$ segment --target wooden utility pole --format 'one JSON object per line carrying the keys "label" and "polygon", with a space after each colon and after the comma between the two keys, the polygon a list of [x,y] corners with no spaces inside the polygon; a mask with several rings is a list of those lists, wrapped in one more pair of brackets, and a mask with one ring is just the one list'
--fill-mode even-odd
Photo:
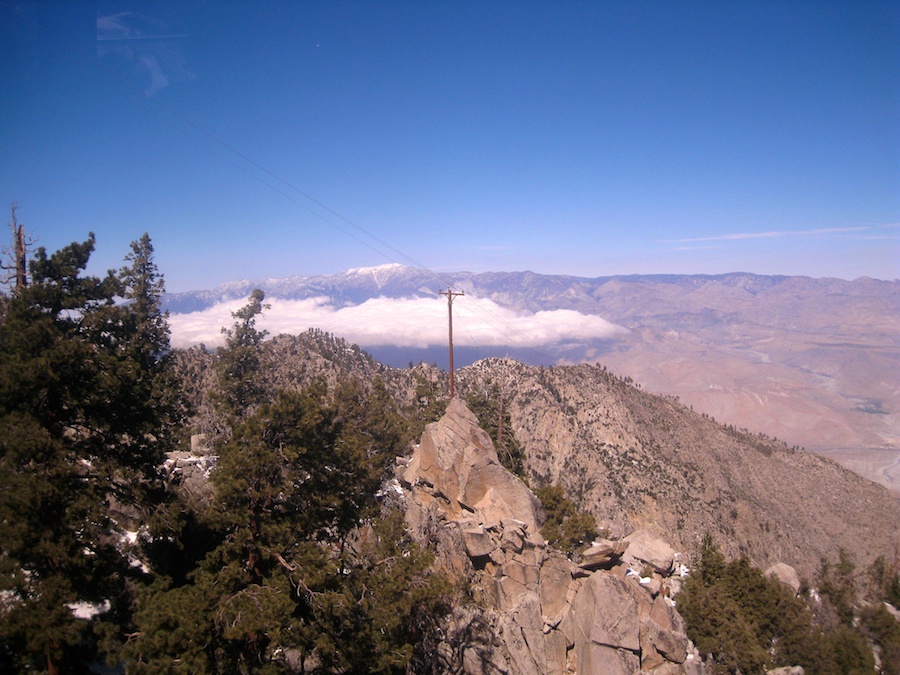
{"label": "wooden utility pole", "polygon": [[464,295],[464,292],[453,292],[451,288],[448,288],[447,291],[441,291],[439,294],[446,296],[448,300],[449,334],[449,395],[452,400],[455,394],[454,385],[454,370],[453,347],[452,308],[453,297]]}
{"label": "wooden utility pole", "polygon": [[497,440],[496,445],[499,450],[503,447],[503,387],[501,382],[499,389],[499,405],[497,426],[498,424]]}

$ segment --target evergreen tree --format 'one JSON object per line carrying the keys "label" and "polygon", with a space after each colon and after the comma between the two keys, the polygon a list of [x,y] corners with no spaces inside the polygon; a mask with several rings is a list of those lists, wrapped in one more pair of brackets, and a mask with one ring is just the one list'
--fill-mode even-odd
{"label": "evergreen tree", "polygon": [[839,552],[839,558],[836,565],[825,559],[822,560],[818,578],[818,587],[820,592],[828,602],[829,607],[836,616],[839,622],[852,627],[856,615],[857,605],[857,593],[855,585],[855,567],[846,550],[842,548]]}
{"label": "evergreen tree", "polygon": [[535,493],[544,507],[547,516],[541,531],[548,543],[571,556],[594,540],[598,534],[596,520],[591,514],[579,510],[572,501],[567,498],[562,487],[558,485],[552,485],[536,489]]}
{"label": "evergreen tree", "polygon": [[[821,625],[805,602],[792,594],[775,579],[767,578],[744,557],[727,563],[710,536],[705,535],[698,554],[697,563],[678,597],[678,609],[685,621],[688,635],[706,658],[707,666],[715,673],[761,672],[769,667],[801,665],[809,675],[839,675],[874,672],[874,660],[863,636],[851,624]],[[853,572],[847,557],[839,566],[843,573]],[[890,634],[885,636],[886,654],[892,646]]]}
{"label": "evergreen tree", "polygon": [[189,663],[191,672],[276,672],[290,653],[294,668],[302,671],[308,662],[333,672],[401,672],[413,654],[417,636],[434,627],[428,618],[441,606],[445,583],[428,575],[429,558],[402,535],[402,520],[380,518],[378,492],[390,460],[399,452],[403,426],[384,387],[376,381],[368,393],[360,382],[346,381],[330,394],[322,382],[301,391],[283,391],[235,426],[230,441],[222,445],[212,478],[216,492],[207,519],[218,534],[218,542],[182,583],[163,577],[139,597],[136,636],[122,652],[134,671],[154,672]]}
{"label": "evergreen tree", "polygon": [[[183,435],[183,423],[188,413],[188,406],[177,378],[172,360],[168,314],[161,311],[161,302],[165,289],[164,280],[155,263],[154,250],[149,235],[145,232],[141,238],[131,243],[131,252],[125,256],[126,265],[119,270],[120,293],[125,303],[115,307],[116,316],[107,322],[120,328],[116,336],[111,345],[119,361],[120,394],[117,401],[128,420],[129,453],[140,459],[140,466],[157,465],[164,459],[163,452],[179,444]],[[147,504],[148,509],[156,504]]]}
{"label": "evergreen tree", "polygon": [[440,620],[449,610],[449,599],[452,589],[448,580],[429,571],[433,556],[414,543],[406,532],[403,513],[394,509],[371,521],[353,542],[351,555],[345,555],[339,580],[329,592],[320,597],[316,607],[317,624],[320,636],[318,654],[334,672],[365,673],[408,673],[411,662],[432,666],[434,655],[425,648],[438,632]]}
{"label": "evergreen tree", "polygon": [[164,280],[154,261],[154,249],[149,235],[145,232],[141,238],[131,243],[131,252],[125,256],[125,261],[130,264],[122,267],[119,273],[119,278],[123,285],[123,296],[129,303],[127,317],[126,331],[130,338],[129,347],[134,356],[146,370],[152,370],[155,366],[170,350],[170,333],[167,313],[161,312],[161,300],[165,290]]}
{"label": "evergreen tree", "polygon": [[487,381],[483,391],[474,391],[467,394],[466,401],[469,407],[479,420],[479,424],[489,435],[494,443],[501,464],[509,471],[520,477],[525,476],[524,453],[516,440],[512,430],[508,410],[504,409],[503,393],[501,388],[496,382]]}
{"label": "evergreen tree", "polygon": [[0,586],[5,598],[0,608],[0,639],[10,668],[78,671],[97,649],[88,616],[125,617],[129,608],[124,586],[129,564],[118,549],[121,531],[110,515],[111,503],[135,504],[143,493],[142,486],[157,479],[163,451],[156,440],[159,416],[141,383],[153,358],[136,339],[130,309],[115,306],[115,298],[123,293],[122,281],[111,272],[104,278],[81,276],[95,245],[93,233],[86,242],[72,244],[49,256],[41,247],[30,264],[31,282],[9,300],[7,313],[0,328],[0,474],[5,482],[0,494]]}
{"label": "evergreen tree", "polygon": [[415,385],[415,397],[413,402],[406,412],[406,416],[410,421],[407,437],[411,440],[419,438],[423,432],[426,425],[440,419],[445,413],[449,402],[445,393],[446,387],[441,380],[439,374],[436,382],[419,370],[414,373]]}
{"label": "evergreen tree", "polygon": [[246,305],[232,314],[236,321],[232,328],[221,330],[226,337],[225,344],[219,351],[218,367],[220,380],[220,394],[223,411],[227,417],[237,420],[252,413],[263,401],[265,389],[262,382],[260,352],[259,348],[268,333],[256,327],[257,317],[270,306],[263,303],[265,295],[261,289],[254,289]]}

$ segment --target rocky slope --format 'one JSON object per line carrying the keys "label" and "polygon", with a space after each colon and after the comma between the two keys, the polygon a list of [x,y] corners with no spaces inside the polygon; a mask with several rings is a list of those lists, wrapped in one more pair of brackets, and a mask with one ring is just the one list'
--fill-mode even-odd
{"label": "rocky slope", "polygon": [[[812,578],[823,556],[835,561],[839,548],[845,548],[859,567],[867,566],[880,554],[891,560],[900,541],[900,502],[879,486],[818,455],[792,449],[776,441],[723,426],[671,398],[653,396],[599,366],[529,367],[507,359],[489,359],[459,370],[457,377],[459,397],[488,392],[510,417],[512,432],[524,452],[528,480],[535,487],[558,482],[578,505],[594,514],[614,537],[645,527],[683,551],[691,551],[705,531],[712,533],[730,556],[746,552],[762,570],[779,561],[793,565],[805,578]],[[426,365],[400,369],[383,366],[355,346],[319,332],[296,336],[280,336],[265,343],[264,358],[272,387],[302,387],[321,377],[332,383],[341,377],[354,376],[370,383],[378,377],[401,403],[414,411],[446,394],[446,374]],[[201,417],[208,408],[201,390],[208,380],[213,355],[195,351],[183,356],[186,378],[195,383],[194,404]]]}
{"label": "rocky slope", "polygon": [[527,473],[533,484],[561,483],[570,497],[597,517],[613,536],[623,536],[638,528],[647,528],[682,550],[691,550],[704,532],[711,532],[729,556],[747,554],[762,570],[779,561],[793,565],[805,578],[812,578],[822,558],[835,559],[842,547],[862,566],[878,555],[891,556],[900,541],[900,503],[883,488],[822,457],[790,448],[779,442],[723,426],[672,399],[649,395],[599,366],[531,367],[507,359],[489,359],[464,369],[458,374],[460,396],[479,389],[487,381],[499,384],[517,441],[525,449]]}
{"label": "rocky slope", "polygon": [[[501,466],[491,441],[467,406],[456,397],[441,420],[428,426],[411,458],[398,464],[397,474],[410,528],[420,543],[437,550],[439,567],[468,586],[473,601],[456,607],[446,625],[446,638],[437,649],[435,671],[446,673],[544,675],[571,673],[614,675],[642,672],[664,675],[705,672],[685,634],[684,625],[665,584],[675,568],[674,553],[662,542],[642,531],[621,542],[598,542],[579,566],[545,544],[540,532],[544,510],[527,486]],[[645,578],[635,569],[646,568]]]}

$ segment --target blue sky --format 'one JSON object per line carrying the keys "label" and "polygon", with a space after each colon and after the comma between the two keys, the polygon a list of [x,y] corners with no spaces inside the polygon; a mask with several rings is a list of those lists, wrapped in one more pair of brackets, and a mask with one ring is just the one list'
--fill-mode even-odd
{"label": "blue sky", "polygon": [[209,288],[223,281],[339,272],[347,268],[397,262],[441,270],[522,270],[590,276],[632,273],[720,273],[733,271],[842,277],[900,278],[900,4],[893,2],[263,2],[32,2],[0,2],[0,80],[5,101],[0,114],[0,204],[19,203],[18,219],[50,250],[97,232],[93,272],[119,266],[130,241],[149,231],[170,291]]}

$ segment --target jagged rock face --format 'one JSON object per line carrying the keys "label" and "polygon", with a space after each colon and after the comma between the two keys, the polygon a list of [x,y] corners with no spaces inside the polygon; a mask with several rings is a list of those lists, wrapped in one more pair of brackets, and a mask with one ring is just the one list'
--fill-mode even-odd
{"label": "jagged rock face", "polygon": [[[437,548],[437,566],[459,579],[465,579],[478,605],[457,607],[446,629],[447,640],[438,653],[438,670],[446,673],[547,675],[577,672],[581,675],[650,672],[658,674],[702,673],[698,656],[691,652],[681,619],[671,600],[662,593],[661,575],[654,574],[656,584],[650,584],[620,559],[630,544],[621,541],[600,543],[590,568],[579,567],[546,544],[538,529],[544,516],[539,502],[527,487],[499,464],[493,445],[465,404],[456,398],[440,421],[428,426],[411,459],[398,464],[397,475],[404,490],[408,525],[416,538]],[[648,534],[633,538],[638,555],[666,573],[672,568],[671,548]]]}

